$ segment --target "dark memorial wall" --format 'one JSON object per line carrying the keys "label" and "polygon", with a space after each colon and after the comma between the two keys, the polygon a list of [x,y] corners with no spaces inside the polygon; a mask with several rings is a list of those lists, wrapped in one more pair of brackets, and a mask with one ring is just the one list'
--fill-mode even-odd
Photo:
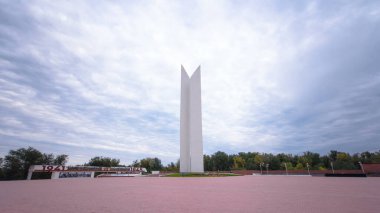
{"label": "dark memorial wall", "polygon": [[60,178],[91,178],[91,172],[60,172],[59,177]]}

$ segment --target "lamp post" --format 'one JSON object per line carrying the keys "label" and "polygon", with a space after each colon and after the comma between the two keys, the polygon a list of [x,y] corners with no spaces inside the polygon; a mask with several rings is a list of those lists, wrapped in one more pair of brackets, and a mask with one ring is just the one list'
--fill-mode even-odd
{"label": "lamp post", "polygon": [[262,175],[263,174],[262,170],[262,166],[265,164],[262,162],[258,165],[260,166],[261,174]]}
{"label": "lamp post", "polygon": [[309,176],[310,174],[309,163],[306,163],[306,164],[308,171]]}
{"label": "lamp post", "polygon": [[359,160],[359,164],[363,173],[364,175],[365,173],[362,162],[360,161]]}
{"label": "lamp post", "polygon": [[287,163],[284,163],[286,171],[286,175],[288,175]]}

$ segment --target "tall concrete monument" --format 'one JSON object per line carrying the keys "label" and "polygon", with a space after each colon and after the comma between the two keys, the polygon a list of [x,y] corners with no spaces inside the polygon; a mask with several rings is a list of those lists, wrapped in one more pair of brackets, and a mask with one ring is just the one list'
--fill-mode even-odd
{"label": "tall concrete monument", "polygon": [[185,69],[181,65],[181,93],[180,116],[180,173],[204,173],[203,154],[202,129],[202,120],[201,97],[201,78],[200,65],[190,78]]}

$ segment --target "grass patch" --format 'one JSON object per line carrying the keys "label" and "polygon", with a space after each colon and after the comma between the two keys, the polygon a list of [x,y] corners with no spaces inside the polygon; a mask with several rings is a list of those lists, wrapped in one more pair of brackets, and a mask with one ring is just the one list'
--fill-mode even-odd
{"label": "grass patch", "polygon": [[241,176],[236,174],[230,173],[172,173],[174,174],[169,174],[164,177],[218,177],[235,176]]}

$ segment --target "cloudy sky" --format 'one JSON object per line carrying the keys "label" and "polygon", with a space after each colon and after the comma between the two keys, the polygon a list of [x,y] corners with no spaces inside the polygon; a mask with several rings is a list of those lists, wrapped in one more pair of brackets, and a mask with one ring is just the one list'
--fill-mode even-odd
{"label": "cloudy sky", "polygon": [[202,95],[204,152],[209,155],[219,150],[231,153],[252,151],[277,153],[282,152],[298,154],[308,150],[324,154],[333,149],[349,152],[375,151],[380,149],[380,1],[374,1],[259,1],[26,1],[0,0],[0,156],[6,155],[10,149],[32,146],[44,152],[70,155],[70,164],[83,163],[98,155],[118,158],[125,164],[144,157],[159,157],[165,163],[179,159],[180,64],[191,74],[200,64],[202,72]]}

